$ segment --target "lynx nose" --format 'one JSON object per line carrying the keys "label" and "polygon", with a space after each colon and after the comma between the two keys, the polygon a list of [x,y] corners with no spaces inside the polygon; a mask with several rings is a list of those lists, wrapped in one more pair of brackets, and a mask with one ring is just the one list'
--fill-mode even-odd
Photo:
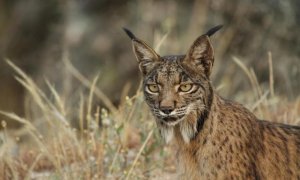
{"label": "lynx nose", "polygon": [[168,115],[174,110],[172,107],[162,107],[161,110],[162,112]]}

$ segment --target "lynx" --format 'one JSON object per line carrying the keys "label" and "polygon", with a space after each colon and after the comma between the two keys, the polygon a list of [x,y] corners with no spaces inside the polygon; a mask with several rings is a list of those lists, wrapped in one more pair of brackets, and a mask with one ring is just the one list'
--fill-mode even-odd
{"label": "lynx", "polygon": [[196,39],[185,55],[167,56],[159,56],[153,49],[127,29],[123,28],[132,41],[133,50],[139,64],[139,68],[143,76],[143,88],[145,100],[156,120],[157,125],[162,137],[167,143],[173,141],[177,148],[178,179],[285,179],[300,179],[300,127],[258,120],[255,115],[238,103],[224,99],[215,92],[210,81],[210,76],[214,61],[214,52],[209,38],[223,26],[216,26]]}

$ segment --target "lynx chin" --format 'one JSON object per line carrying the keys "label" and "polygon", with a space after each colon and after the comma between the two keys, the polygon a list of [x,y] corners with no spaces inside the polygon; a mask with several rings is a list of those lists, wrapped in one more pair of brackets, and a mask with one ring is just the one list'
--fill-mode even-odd
{"label": "lynx chin", "polygon": [[123,28],[132,41],[133,50],[139,64],[140,70],[143,76],[143,88],[145,100],[153,114],[162,137],[167,142],[174,141],[177,147],[178,179],[273,179],[300,179],[300,127],[258,120],[255,115],[238,103],[224,99],[215,92],[210,81],[210,76],[214,61],[214,52],[209,38],[223,26],[216,26],[195,40],[185,55],[179,55],[160,56],[149,46],[143,41],[134,36],[132,32]]}

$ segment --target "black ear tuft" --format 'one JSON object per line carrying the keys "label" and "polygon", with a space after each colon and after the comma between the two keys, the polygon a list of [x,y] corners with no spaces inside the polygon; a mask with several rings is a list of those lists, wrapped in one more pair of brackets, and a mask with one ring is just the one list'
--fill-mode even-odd
{"label": "black ear tuft", "polygon": [[204,34],[210,37],[211,36],[223,27],[223,25],[219,25],[217,26],[216,26],[212,28],[208,31],[206,31],[208,32]]}
{"label": "black ear tuft", "polygon": [[133,33],[129,30],[127,28],[123,27],[123,29],[127,35],[132,39],[130,40],[134,40],[137,39]]}

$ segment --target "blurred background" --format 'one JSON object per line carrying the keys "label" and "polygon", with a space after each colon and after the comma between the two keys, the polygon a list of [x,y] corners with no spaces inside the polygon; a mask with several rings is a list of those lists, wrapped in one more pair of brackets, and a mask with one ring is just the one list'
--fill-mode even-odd
{"label": "blurred background", "polygon": [[[82,76],[91,81],[99,74],[97,85],[116,107],[125,94],[131,96],[136,92],[140,79],[137,63],[132,52],[130,39],[122,32],[122,27],[126,27],[133,31],[138,37],[146,41],[150,46],[155,47],[162,42],[158,51],[160,55],[177,54],[184,54],[195,39],[215,25],[224,24],[223,29],[211,38],[215,51],[215,64],[212,76],[212,82],[216,87],[220,86],[219,93],[229,98],[244,101],[252,98],[247,96],[247,92],[252,92],[251,84],[245,80],[245,75],[232,59],[237,56],[248,67],[252,67],[261,86],[269,86],[269,76],[268,51],[272,56],[274,73],[275,93],[290,99],[298,97],[300,88],[300,1],[296,0],[283,1],[277,0],[258,0],[228,1],[222,0],[208,1],[204,0],[194,1],[160,1],[156,0],[144,1],[131,0],[127,1],[89,0],[49,0],[45,1],[33,0],[0,0],[0,109],[9,112],[14,112],[21,116],[40,116],[36,113],[35,106],[26,90],[14,77],[15,73],[11,67],[7,65],[6,59],[10,60],[31,77],[48,96],[49,90],[45,82],[49,81],[59,93],[67,107],[76,108],[80,96],[86,96],[90,90],[71,73],[66,64],[74,66]],[[107,105],[96,97],[93,104]],[[8,126],[17,127],[15,123],[11,126],[8,120]],[[0,119],[8,119],[0,115]]]}
{"label": "blurred background", "polygon": [[154,121],[145,104],[139,86],[141,79],[136,60],[132,51],[131,42],[121,27],[127,27],[138,37],[156,49],[160,55],[172,55],[185,54],[195,39],[216,25],[222,24],[225,26],[211,38],[215,54],[215,61],[211,78],[217,92],[227,98],[238,101],[247,107],[259,118],[296,125],[300,125],[300,0],[234,0],[230,1],[220,0],[209,1],[205,0],[188,1],[170,0],[161,1],[155,0],[142,1],[132,0],[43,0],[0,0],[0,175],[0,179],[128,179],[172,179],[171,174],[176,173],[172,145],[167,146],[162,142],[155,126]]}

